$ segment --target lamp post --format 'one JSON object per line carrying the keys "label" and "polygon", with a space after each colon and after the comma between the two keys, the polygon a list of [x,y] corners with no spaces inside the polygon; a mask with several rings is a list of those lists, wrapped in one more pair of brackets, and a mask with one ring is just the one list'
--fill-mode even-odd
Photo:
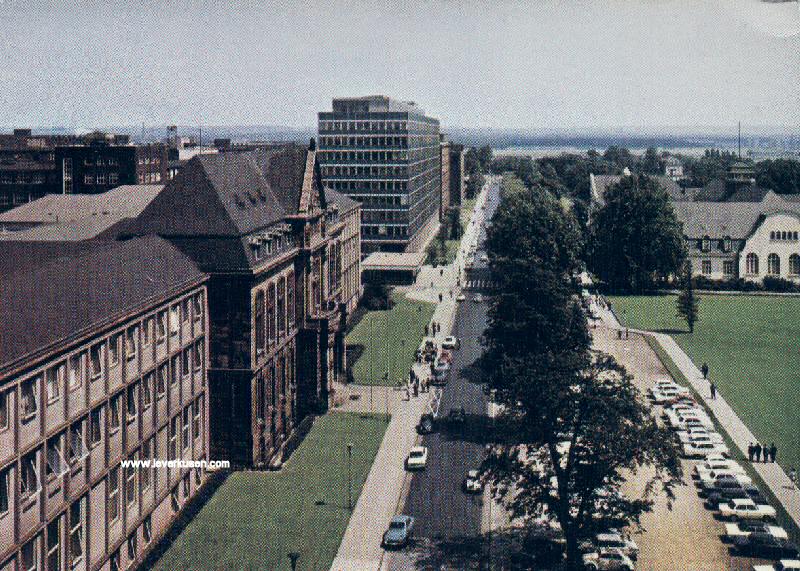
{"label": "lamp post", "polygon": [[349,442],[347,444],[347,460],[348,482],[348,510],[352,511],[352,483],[351,462],[353,443]]}
{"label": "lamp post", "polygon": [[300,556],[300,553],[296,552],[289,552],[291,553],[286,554],[290,561],[292,571],[296,571],[297,563],[298,560]]}

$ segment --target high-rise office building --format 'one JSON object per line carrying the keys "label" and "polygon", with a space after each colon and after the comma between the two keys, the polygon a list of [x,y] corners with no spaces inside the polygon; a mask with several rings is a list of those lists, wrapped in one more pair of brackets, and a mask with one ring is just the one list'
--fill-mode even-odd
{"label": "high-rise office building", "polygon": [[441,188],[441,174],[438,120],[427,116],[415,103],[397,101],[384,96],[333,99],[331,112],[319,112],[319,161],[324,184],[362,203],[361,237],[363,254],[379,251],[395,252],[419,251],[437,227]]}

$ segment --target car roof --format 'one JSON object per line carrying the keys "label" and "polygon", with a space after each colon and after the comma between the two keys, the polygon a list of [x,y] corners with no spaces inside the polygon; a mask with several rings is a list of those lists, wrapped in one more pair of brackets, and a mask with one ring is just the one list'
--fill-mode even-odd
{"label": "car roof", "polygon": [[752,499],[748,498],[739,498],[737,499],[733,499],[732,501],[734,505],[740,505],[745,504],[750,505],[754,505],[754,503]]}
{"label": "car roof", "polygon": [[401,515],[396,515],[392,517],[391,521],[394,522],[402,522],[404,523],[413,519],[414,518],[408,515],[400,514]]}
{"label": "car roof", "polygon": [[427,450],[427,448],[423,446],[415,446],[411,448],[411,452],[423,452]]}

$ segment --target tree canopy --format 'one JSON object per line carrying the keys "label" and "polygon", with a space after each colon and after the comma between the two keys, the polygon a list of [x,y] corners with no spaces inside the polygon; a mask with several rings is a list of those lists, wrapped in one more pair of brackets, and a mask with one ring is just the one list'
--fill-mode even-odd
{"label": "tree canopy", "polygon": [[614,290],[638,292],[653,288],[656,284],[678,274],[686,257],[681,224],[677,219],[667,193],[657,181],[645,175],[623,177],[620,181],[607,189],[604,196],[605,203],[593,213],[589,231],[588,264],[591,271]]}

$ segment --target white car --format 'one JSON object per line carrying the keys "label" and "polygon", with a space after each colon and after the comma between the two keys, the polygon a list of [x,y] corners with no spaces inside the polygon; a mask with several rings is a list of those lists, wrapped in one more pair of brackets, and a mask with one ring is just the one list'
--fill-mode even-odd
{"label": "white car", "polygon": [[752,479],[746,475],[724,470],[715,470],[710,472],[709,472],[699,479],[699,486],[703,489],[712,489],[716,487],[717,483],[724,481],[735,481],[741,484],[752,484]]}
{"label": "white car", "polygon": [[703,442],[689,442],[683,443],[683,453],[686,458],[702,458],[710,454],[729,455],[729,450],[725,444],[717,444],[707,441]]}
{"label": "white car", "polygon": [[470,470],[467,474],[463,483],[464,492],[469,493],[478,493],[482,491],[483,487],[478,470]]}
{"label": "white car", "polygon": [[682,398],[690,396],[690,391],[683,387],[667,387],[665,388],[655,388],[651,390],[651,398],[655,404],[665,404],[672,403]]}
{"label": "white car", "polygon": [[766,523],[757,521],[744,521],[736,523],[725,523],[725,537],[731,539],[738,537],[745,537],[755,532],[767,533],[777,538],[784,539],[788,539],[788,533],[782,527],[775,525],[770,525]]}
{"label": "white car", "polygon": [[800,560],[781,560],[773,564],[753,565],[753,571],[800,571]]}
{"label": "white car", "polygon": [[745,474],[745,471],[736,461],[719,456],[721,457],[715,457],[707,458],[703,463],[695,465],[693,470],[700,480],[707,478],[709,472],[717,470],[724,470],[739,474]]}
{"label": "white car", "polygon": [[486,254],[482,254],[480,257],[480,261],[485,263],[488,262],[488,257]]}
{"label": "white car", "polygon": [[596,550],[619,549],[624,554],[634,561],[638,558],[639,547],[633,540],[614,529],[604,533],[600,533],[596,534],[592,542]]}
{"label": "white car", "polygon": [[441,344],[442,348],[447,349],[457,349],[460,347],[460,343],[457,337],[453,336],[448,336],[443,339]]}
{"label": "white car", "polygon": [[714,431],[709,431],[703,427],[699,426],[692,426],[685,430],[681,430],[677,432],[678,437],[680,442],[695,442],[708,441],[719,444],[723,444],[724,440],[720,434]]}
{"label": "white car", "polygon": [[421,446],[414,446],[410,451],[405,463],[407,470],[419,470],[426,468],[428,456],[428,451],[427,447]]}
{"label": "white car", "polygon": [[460,294],[455,298],[457,302],[462,302],[466,300],[466,296],[464,294]]}
{"label": "white car", "polygon": [[728,518],[736,520],[752,519],[769,520],[773,520],[776,515],[776,511],[772,506],[755,504],[752,499],[734,499],[727,503],[721,503],[719,506],[719,513],[722,518]]}
{"label": "white car", "polygon": [[585,570],[610,571],[635,571],[635,566],[632,560],[619,549],[602,549],[596,552],[588,553],[583,555],[583,562]]}
{"label": "white car", "polygon": [[483,302],[483,298],[481,294],[476,294],[474,298],[473,299],[474,302],[479,303]]}

